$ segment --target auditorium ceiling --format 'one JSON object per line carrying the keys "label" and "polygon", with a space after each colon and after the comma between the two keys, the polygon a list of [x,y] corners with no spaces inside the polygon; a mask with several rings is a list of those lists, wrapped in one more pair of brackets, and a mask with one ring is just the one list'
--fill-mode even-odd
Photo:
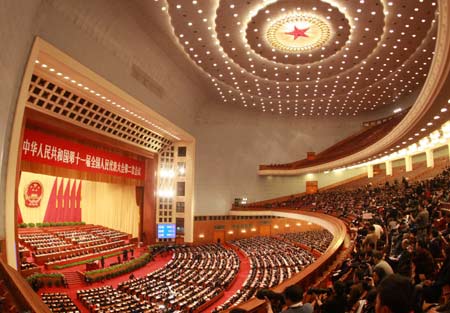
{"label": "auditorium ceiling", "polygon": [[280,0],[228,0],[224,1],[212,0],[156,0],[152,3],[151,14],[155,22],[174,38],[193,64],[206,75],[220,102],[224,105],[234,105],[246,110],[301,117],[354,116],[382,109],[393,111],[403,99],[417,97],[427,77],[433,58],[437,34],[437,1],[429,0]]}
{"label": "auditorium ceiling", "polygon": [[[331,118],[370,120],[383,118],[400,108],[408,110],[403,119],[385,136],[364,149],[332,162],[304,170],[314,172],[374,161],[408,149],[423,138],[440,129],[450,118],[450,81],[447,77],[450,71],[450,0],[191,0],[140,0],[129,2],[94,1],[87,7],[78,1],[49,1],[76,22],[83,18],[85,29],[106,42],[115,33],[124,34],[137,41],[143,33],[132,33],[130,24],[134,23],[159,46],[180,70],[208,99],[230,108],[267,115],[274,118],[291,117],[300,121],[304,118],[325,122]],[[139,109],[122,105],[119,109],[126,112],[139,122],[150,123]],[[180,137],[180,131],[159,118],[155,125]],[[117,43],[112,49],[122,56],[124,47]],[[154,81],[141,69],[143,80]],[[118,11],[123,13],[123,23],[118,23]],[[153,92],[159,88],[150,84]]]}

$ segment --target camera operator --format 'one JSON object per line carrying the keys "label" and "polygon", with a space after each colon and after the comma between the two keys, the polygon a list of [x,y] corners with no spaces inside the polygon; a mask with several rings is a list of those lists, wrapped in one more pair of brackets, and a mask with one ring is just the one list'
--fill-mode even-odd
{"label": "camera operator", "polygon": [[[288,287],[283,291],[283,296],[287,307],[280,313],[313,313],[314,310],[312,304],[308,303],[303,304],[302,299],[303,301],[303,290],[300,286],[296,285],[292,285]],[[266,296],[267,312],[272,313],[274,312],[272,306],[271,302]]]}
{"label": "camera operator", "polygon": [[345,285],[342,281],[337,281],[333,284],[333,288],[330,293],[322,293],[317,296],[317,304],[320,308],[322,313],[345,313],[347,306],[347,297],[345,289]]}
{"label": "camera operator", "polygon": [[270,307],[273,313],[279,313],[282,311],[285,304],[285,300],[283,295],[281,294],[268,289],[260,289],[256,294],[256,298],[260,299],[261,300],[265,300],[268,306],[270,305]]}

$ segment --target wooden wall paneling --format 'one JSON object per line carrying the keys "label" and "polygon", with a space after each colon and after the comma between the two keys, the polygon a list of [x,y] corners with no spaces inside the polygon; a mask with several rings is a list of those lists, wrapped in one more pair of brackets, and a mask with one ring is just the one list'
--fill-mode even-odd
{"label": "wooden wall paneling", "polygon": [[[296,232],[317,229],[321,229],[320,226],[313,224],[309,225],[307,221],[296,220],[287,218],[261,219],[252,217],[248,219],[222,220],[216,220],[194,221],[194,241],[196,244],[209,243],[217,242],[216,241],[218,234],[222,229],[218,230],[217,228],[223,228],[224,238],[222,242],[256,236],[267,236],[280,234],[290,232]],[[240,231],[245,228],[245,233]],[[253,227],[256,231],[251,231]],[[296,225],[300,222],[300,226]]]}
{"label": "wooden wall paneling", "polygon": [[6,264],[7,259],[6,258],[6,240],[0,240],[0,259],[4,261]]}
{"label": "wooden wall paneling", "polygon": [[51,313],[48,307],[42,301],[37,293],[33,291],[33,290],[26,280],[22,277],[20,273],[0,260],[0,276],[2,279],[6,289],[8,293],[12,298],[13,304],[15,305],[15,309],[8,310],[7,312],[28,312]]}
{"label": "wooden wall paneling", "polygon": [[218,243],[224,243],[225,241],[225,231],[223,230],[218,231],[216,230],[213,235],[213,242]]}
{"label": "wooden wall paneling", "polygon": [[[16,178],[15,180],[14,203],[14,221],[15,225],[14,228],[15,242],[16,264],[17,268],[20,268],[20,261],[18,243],[19,242],[18,233],[18,222],[17,224],[19,206],[18,199],[19,193],[20,195],[19,187],[21,172],[22,162],[21,158],[22,148],[22,144],[20,144],[19,147],[18,154],[16,157],[17,161],[17,165],[15,173]],[[24,134],[25,128],[25,118],[23,118],[22,121],[20,135],[20,143],[24,142],[23,141]]]}
{"label": "wooden wall paneling", "polygon": [[261,225],[260,230],[260,235],[263,236],[270,236],[271,232],[271,230],[272,226],[270,225]]}
{"label": "wooden wall paneling", "polygon": [[[335,235],[327,251],[314,262],[303,270],[272,289],[276,292],[281,292],[288,286],[294,284],[298,284],[305,289],[311,285],[325,270],[327,270],[332,263],[343,246],[344,240],[347,235],[347,228],[343,222],[337,218],[326,214],[311,212],[301,212],[305,214],[318,217],[323,220],[325,220],[335,225],[336,230],[333,235]],[[256,298],[253,298],[237,307],[244,309],[250,312],[265,312],[265,302]],[[291,213],[298,213],[298,211],[290,210],[282,210]]]}
{"label": "wooden wall paneling", "polygon": [[318,189],[318,181],[306,181],[306,194],[312,194],[317,193]]}
{"label": "wooden wall paneling", "polygon": [[139,207],[139,217],[140,215],[139,224],[138,236],[139,242],[140,242],[142,238],[141,238],[143,231],[143,223],[144,195],[144,187],[142,186],[136,186],[136,203]]}

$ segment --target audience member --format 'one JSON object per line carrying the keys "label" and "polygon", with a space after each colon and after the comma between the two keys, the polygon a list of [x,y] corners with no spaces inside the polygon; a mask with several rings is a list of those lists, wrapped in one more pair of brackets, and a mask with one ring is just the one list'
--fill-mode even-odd
{"label": "audience member", "polygon": [[412,306],[411,301],[413,297],[413,290],[409,280],[405,277],[397,274],[393,274],[388,276],[381,282],[377,288],[378,293],[376,298],[375,313],[410,313]]}

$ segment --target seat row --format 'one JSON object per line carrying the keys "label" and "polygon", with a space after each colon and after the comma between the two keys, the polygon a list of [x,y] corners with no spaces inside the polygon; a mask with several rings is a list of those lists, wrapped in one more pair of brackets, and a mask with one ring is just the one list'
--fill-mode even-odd
{"label": "seat row", "polygon": [[277,285],[302,270],[311,263],[315,261],[315,257],[308,252],[292,243],[273,237],[254,237],[230,242],[237,247],[248,256],[250,265],[250,270],[246,280],[240,290],[239,290],[223,304],[215,308],[213,312],[219,312],[228,308],[233,305],[237,305],[248,300],[254,296],[259,289],[264,288],[270,288]]}
{"label": "seat row", "polygon": [[49,308],[52,312],[73,313],[80,313],[80,311],[78,307],[77,307],[66,293],[42,293],[41,297],[43,301]]}

